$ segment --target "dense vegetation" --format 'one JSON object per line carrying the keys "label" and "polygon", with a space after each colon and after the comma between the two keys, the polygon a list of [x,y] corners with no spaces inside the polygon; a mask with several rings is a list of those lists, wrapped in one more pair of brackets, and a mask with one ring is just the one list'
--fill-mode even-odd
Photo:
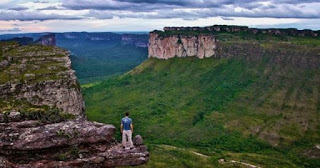
{"label": "dense vegetation", "polygon": [[281,66],[274,65],[264,62],[249,62],[239,59],[205,59],[187,58],[183,59],[175,58],[168,60],[149,59],[125,75],[106,80],[98,84],[84,85],[84,91],[87,112],[89,119],[119,125],[119,120],[125,111],[130,111],[134,120],[137,134],[143,135],[146,141],[151,147],[151,152],[154,157],[147,166],[151,167],[158,164],[163,167],[167,167],[168,157],[179,166],[189,166],[193,167],[193,163],[184,159],[184,155],[174,149],[176,159],[172,159],[172,150],[164,152],[165,149],[159,148],[158,144],[165,144],[183,148],[191,148],[206,154],[212,158],[214,163],[205,161],[209,165],[217,164],[217,158],[231,158],[271,167],[275,165],[289,167],[299,166],[314,167],[319,166],[319,160],[313,159],[305,152],[311,150],[319,139],[319,110],[320,105],[319,70],[300,70],[294,67],[283,70]]}

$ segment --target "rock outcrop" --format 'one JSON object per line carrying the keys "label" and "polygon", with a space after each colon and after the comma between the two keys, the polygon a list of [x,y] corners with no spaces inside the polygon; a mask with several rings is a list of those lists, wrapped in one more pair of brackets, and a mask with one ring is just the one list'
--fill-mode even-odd
{"label": "rock outcrop", "polygon": [[152,57],[160,59],[167,59],[175,57],[184,57],[195,56],[199,58],[204,58],[211,57],[215,55],[216,45],[216,40],[214,36],[209,34],[189,35],[178,35],[162,36],[157,32],[151,32],[149,35],[149,49],[148,47],[149,54],[149,58]]}
{"label": "rock outcrop", "polygon": [[7,42],[5,43],[0,43],[1,49],[0,61],[1,65],[0,76],[0,168],[54,168],[59,167],[70,168],[89,167],[100,168],[122,166],[138,165],[146,163],[149,159],[149,154],[146,147],[143,143],[141,136],[136,137],[138,140],[135,148],[128,150],[123,149],[119,143],[114,139],[115,127],[111,125],[107,125],[95,122],[86,121],[85,117],[83,99],[81,94],[79,85],[72,69],[68,51],[52,46],[35,45],[29,46],[21,46],[15,42]]}
{"label": "rock outcrop", "polygon": [[3,106],[8,106],[6,105],[14,106],[19,104],[18,101],[25,101],[34,106],[43,106],[56,107],[67,113],[80,117],[84,117],[84,104],[79,85],[72,69],[71,68],[71,63],[68,52],[62,49],[55,47],[37,46],[19,46],[15,45],[15,47],[3,53],[3,57],[0,84],[0,101]]}
{"label": "rock outcrop", "polygon": [[253,33],[257,30],[257,33],[264,33],[265,31],[273,36],[279,34],[286,35],[309,36],[315,39],[317,31],[310,31],[306,30],[302,31],[296,31],[289,29],[281,29],[281,31],[277,29],[252,29],[244,26],[213,26],[209,27],[167,27],[163,29],[166,31],[154,31],[150,33],[149,40],[149,58],[168,59],[175,57],[184,57],[195,56],[199,58],[206,58],[210,57],[215,58],[231,58],[244,59],[248,61],[257,61],[261,62],[261,60],[267,61],[270,63],[283,64],[283,68],[287,67],[286,64],[295,66],[297,68],[317,69],[320,65],[319,57],[320,47],[312,44],[308,45],[295,44],[286,40],[281,41],[280,39],[272,41],[268,40],[263,40],[255,39],[256,35],[248,36],[244,39],[241,39],[242,36],[238,36],[230,33],[219,34],[215,32],[249,32]]}
{"label": "rock outcrop", "polygon": [[[12,116],[11,113],[7,116],[8,121],[15,121],[13,122],[0,122],[0,167],[9,168],[31,168],[66,167],[70,168],[87,167],[109,167],[133,165],[139,165],[147,162],[149,158],[149,154],[143,144],[141,144],[130,150],[123,149],[114,139],[115,127],[111,125],[107,125],[95,122],[91,122],[80,119],[63,121],[56,123],[46,123],[36,120],[24,120],[23,117],[19,117],[20,113],[16,112]],[[3,115],[0,114],[0,118],[4,118]]]}
{"label": "rock outcrop", "polygon": [[35,42],[36,44],[40,44],[46,46],[55,46],[56,44],[56,39],[55,34],[51,33],[52,34],[45,35],[41,37],[37,40]]}

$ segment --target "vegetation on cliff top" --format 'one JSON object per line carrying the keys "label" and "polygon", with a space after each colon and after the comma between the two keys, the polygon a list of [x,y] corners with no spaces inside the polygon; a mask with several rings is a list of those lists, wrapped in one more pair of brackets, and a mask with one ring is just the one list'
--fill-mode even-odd
{"label": "vegetation on cliff top", "polygon": [[153,31],[163,37],[164,37],[172,35],[189,35],[194,36],[202,34],[211,34],[215,35],[217,40],[222,41],[229,41],[236,42],[234,41],[243,42],[253,41],[258,42],[283,42],[287,43],[303,45],[316,46],[320,46],[320,36],[316,37],[304,36],[305,37],[301,36],[279,35],[266,34],[260,33],[256,34],[249,32],[227,32],[221,31],[223,32],[209,31],[196,31],[182,30],[178,31],[171,30],[167,31]]}
{"label": "vegetation on cliff top", "polygon": [[[53,46],[30,45],[26,46],[20,46],[15,42],[0,42],[2,54],[0,58],[0,62],[3,61],[7,62],[0,68],[0,86],[1,84],[0,112],[6,112],[15,111],[26,112],[26,114],[37,114],[42,112],[43,116],[41,117],[50,117],[54,115],[46,115],[46,111],[50,111],[50,107],[33,105],[29,101],[38,102],[44,101],[39,96],[33,96],[33,100],[28,100],[20,98],[17,98],[20,91],[27,88],[28,84],[30,88],[34,84],[43,82],[44,85],[46,81],[64,80],[67,82],[70,78],[69,66],[66,59],[68,55],[67,51]],[[16,88],[16,90],[8,95],[11,85],[18,86],[22,86]],[[81,86],[72,86],[75,84],[67,84],[71,87],[79,88]],[[38,87],[33,89],[39,89]]]}
{"label": "vegetation on cliff top", "polygon": [[31,46],[26,46],[16,47],[9,50],[3,53],[2,59],[8,60],[9,64],[4,68],[0,70],[0,84],[4,84],[8,82],[22,82],[29,83],[42,81],[49,80],[63,79],[69,77],[62,73],[68,70],[68,69],[63,58],[67,56],[66,51],[55,47],[47,46],[33,45]]}

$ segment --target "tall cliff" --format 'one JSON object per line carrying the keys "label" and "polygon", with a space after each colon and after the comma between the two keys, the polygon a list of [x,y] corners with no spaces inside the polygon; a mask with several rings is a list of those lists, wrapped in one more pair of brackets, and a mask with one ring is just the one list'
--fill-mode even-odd
{"label": "tall cliff", "polygon": [[178,35],[162,36],[157,32],[151,32],[149,35],[149,49],[148,47],[149,54],[149,58],[153,57],[161,59],[167,59],[175,57],[180,57],[195,56],[199,58],[211,57],[215,55],[216,45],[216,40],[214,36],[209,34],[208,35],[204,34],[194,35]]}
{"label": "tall cliff", "polygon": [[2,57],[0,73],[1,78],[0,81],[0,110],[10,105],[13,108],[25,108],[20,105],[23,101],[28,102],[32,106],[41,106],[56,107],[62,110],[63,112],[75,115],[80,117],[84,117],[84,105],[82,96],[74,72],[71,68],[71,63],[68,52],[59,48],[36,45],[30,46],[20,46],[13,42],[12,44],[3,48],[4,49],[7,47],[12,46],[12,48],[4,52]]}
{"label": "tall cliff", "polygon": [[22,46],[15,42],[0,42],[1,51],[0,56],[0,168],[47,168],[66,167],[70,168],[87,167],[97,167],[95,168],[137,165],[146,163],[149,158],[149,154],[140,136],[136,136],[134,139],[135,148],[125,151],[115,139],[115,127],[112,125],[107,125],[95,122],[86,121],[85,118],[83,98],[73,70],[72,70],[68,52],[57,47],[51,46],[36,45]]}
{"label": "tall cliff", "polygon": [[317,68],[320,64],[318,53],[320,52],[319,46],[317,46],[319,40],[318,31],[289,29],[253,29],[243,26],[220,26],[201,27],[165,27],[163,31],[156,31],[150,32],[148,49],[149,53],[149,58],[167,59],[175,57],[182,57],[195,56],[201,59],[209,57],[218,58],[232,58],[245,59],[251,61],[267,61],[271,63],[284,64],[289,64],[297,67],[312,68]]}

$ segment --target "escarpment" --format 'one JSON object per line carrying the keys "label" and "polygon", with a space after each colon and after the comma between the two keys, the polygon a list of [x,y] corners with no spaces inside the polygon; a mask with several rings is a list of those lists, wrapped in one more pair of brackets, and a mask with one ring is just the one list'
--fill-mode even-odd
{"label": "escarpment", "polygon": [[242,33],[245,32],[255,34],[264,34],[280,36],[302,36],[317,37],[320,35],[320,31],[315,31],[308,29],[303,30],[299,30],[295,28],[278,29],[276,28],[262,29],[254,28],[250,28],[246,26],[238,26],[218,25],[212,25],[214,26],[198,27],[164,27],[164,31],[180,31],[207,32],[205,33],[214,32],[228,32],[226,33],[234,32],[238,32]]}
{"label": "escarpment", "polygon": [[215,54],[216,46],[216,41],[214,35],[206,35],[202,34],[198,35],[179,35],[161,36],[156,32],[151,32],[149,36],[149,57],[153,57],[161,59],[167,59],[172,58],[176,56],[178,57],[182,57],[195,56],[199,58],[211,57]]}
{"label": "escarpment", "polygon": [[0,105],[0,109],[5,110],[6,107],[24,109],[27,103],[29,107],[33,106],[42,107],[55,107],[62,110],[64,112],[80,117],[84,117],[84,105],[82,96],[74,72],[71,68],[71,63],[68,52],[59,48],[36,45],[28,46],[18,46],[14,41],[12,44],[4,45],[3,50],[4,48],[2,59],[0,86],[0,97],[1,101]]}
{"label": "escarpment", "polygon": [[69,58],[69,52],[54,46],[33,45],[21,46],[15,42],[0,42],[1,49],[0,62],[0,157],[0,168],[48,168],[65,167],[69,168],[86,167],[109,167],[138,165],[146,163],[149,158],[149,154],[141,139],[135,144],[135,148],[128,150],[123,149],[115,139],[115,127],[112,125],[108,125],[95,122],[86,121],[85,117],[83,100],[78,82],[71,67],[71,62]]}
{"label": "escarpment", "polygon": [[287,29],[253,29],[241,26],[217,26],[201,27],[165,27],[163,31],[154,31],[149,34],[149,44],[148,48],[149,54],[149,58],[168,59],[175,57],[190,57],[194,56],[201,59],[204,58],[229,58],[244,59],[248,61],[253,61],[273,63],[286,65],[294,66],[297,68],[301,67],[306,68],[318,68],[320,64],[319,58],[320,46],[316,44],[319,40],[318,31]]}

